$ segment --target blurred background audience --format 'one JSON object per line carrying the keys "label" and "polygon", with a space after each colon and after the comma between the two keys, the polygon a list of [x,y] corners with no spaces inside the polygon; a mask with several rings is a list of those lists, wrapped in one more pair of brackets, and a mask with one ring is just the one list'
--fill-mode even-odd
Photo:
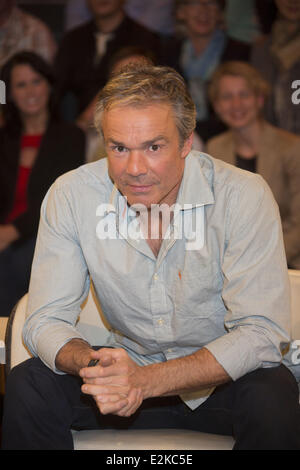
{"label": "blurred background audience", "polygon": [[75,117],[83,113],[107,81],[109,70],[109,65],[112,55],[125,46],[139,46],[150,50],[154,54],[159,54],[160,50],[158,36],[126,15],[124,8],[124,0],[86,0],[92,15],[91,20],[66,33],[60,44],[55,62],[55,69],[57,81],[57,98],[60,102],[69,91],[76,99]]}
{"label": "blurred background audience", "polygon": [[105,150],[93,125],[93,116],[98,93],[112,73],[118,73],[128,62],[139,61],[172,66],[185,78],[197,107],[197,130],[195,134],[193,149],[206,150],[214,156],[246,170],[259,173],[269,184],[278,203],[282,219],[288,266],[300,270],[300,173],[300,106],[292,102],[292,82],[300,79],[300,0],[10,0],[0,0],[0,72],[6,86],[6,104],[0,105],[0,283],[1,315],[8,315],[12,306],[27,289],[31,263],[36,237],[41,202],[50,185],[61,174],[83,163],[105,157]]}
{"label": "blurred background audience", "polygon": [[261,29],[257,14],[256,5],[254,0],[227,0],[225,7],[225,14],[224,23],[225,23],[228,36],[239,41],[251,44],[259,39],[261,35]]}
{"label": "blurred background audience", "polygon": [[263,118],[263,107],[270,90],[268,84],[256,69],[247,63],[237,62],[227,62],[220,66],[216,71],[210,84],[209,94],[215,110],[224,123],[228,126],[229,130],[209,140],[207,144],[207,152],[213,156],[245,170],[259,173],[268,183],[279,206],[282,222],[285,246],[288,264],[290,268],[300,269],[300,142],[300,137],[272,125]]}
{"label": "blurred background audience", "polygon": [[207,88],[211,75],[219,64],[227,60],[248,60],[250,53],[250,44],[229,37],[224,27],[224,14],[225,2],[221,0],[176,0],[176,16],[181,26],[181,35],[170,39],[164,49],[164,62],[179,71],[186,79],[192,97],[196,105],[197,115],[197,132],[204,141],[225,129],[222,123],[217,119],[209,105],[207,98]]}
{"label": "blurred background audience", "polygon": [[275,0],[275,5],[277,8],[277,15],[270,32],[267,36],[265,41],[254,46],[252,53],[251,62],[263,75],[272,85],[272,92],[266,106],[266,117],[271,123],[289,131],[300,134],[300,107],[293,104],[291,100],[291,86],[293,81],[300,78],[300,0]]}
{"label": "blurred background audience", "polygon": [[1,74],[1,79],[5,81],[7,90],[7,103],[3,107],[4,124],[0,131],[0,155],[1,161],[0,184],[0,292],[0,316],[8,316],[15,303],[27,291],[39,220],[39,215],[41,203],[49,187],[58,176],[84,163],[85,141],[84,133],[75,124],[62,122],[55,110],[53,99],[53,90],[54,80],[51,67],[42,57],[32,52],[20,52],[10,58],[3,68]]}
{"label": "blurred background audience", "polygon": [[0,0],[0,68],[12,55],[21,50],[28,49],[40,54],[46,61],[53,62],[57,49],[57,45],[54,36],[47,25],[42,21],[34,16],[27,13],[16,6],[15,0]]}
{"label": "blurred background audience", "polygon": [[[149,1],[141,0],[127,0],[124,5],[124,9],[127,15],[149,29],[164,36],[174,32],[175,23],[173,13],[173,0],[153,0]],[[92,19],[91,13],[87,5],[86,0],[69,0],[66,5],[65,16],[65,26],[67,30],[71,29],[83,23]]]}

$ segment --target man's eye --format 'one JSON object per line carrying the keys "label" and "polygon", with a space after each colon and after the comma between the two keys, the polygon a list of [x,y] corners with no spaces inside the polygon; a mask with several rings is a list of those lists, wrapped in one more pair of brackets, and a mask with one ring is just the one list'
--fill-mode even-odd
{"label": "man's eye", "polygon": [[149,149],[151,152],[157,152],[160,148],[161,147],[157,144],[154,144],[150,146]]}
{"label": "man's eye", "polygon": [[119,146],[115,146],[114,145],[113,150],[119,153],[122,153],[126,151],[126,148],[124,146],[118,145]]}

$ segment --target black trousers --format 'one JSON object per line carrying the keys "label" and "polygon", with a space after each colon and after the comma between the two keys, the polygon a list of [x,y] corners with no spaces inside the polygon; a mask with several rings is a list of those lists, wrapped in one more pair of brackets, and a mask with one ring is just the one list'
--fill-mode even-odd
{"label": "black trousers", "polygon": [[92,397],[81,394],[81,379],[73,376],[55,374],[38,359],[34,358],[24,362],[13,369],[7,378],[2,431],[2,449],[73,449],[71,429],[103,429],[108,428],[131,429],[160,428],[180,428],[235,436],[235,449],[261,449],[300,450],[300,414],[298,386],[293,376],[285,366],[256,370],[233,382],[217,387],[212,395],[193,412],[177,397],[156,398],[145,400],[139,410],[132,416],[127,418],[111,415],[101,416]]}

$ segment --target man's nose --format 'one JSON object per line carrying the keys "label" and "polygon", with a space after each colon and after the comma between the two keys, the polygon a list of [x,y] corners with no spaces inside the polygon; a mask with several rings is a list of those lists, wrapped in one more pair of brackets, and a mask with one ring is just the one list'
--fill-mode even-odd
{"label": "man's nose", "polygon": [[131,150],[127,161],[127,165],[126,169],[127,173],[133,176],[139,176],[147,173],[147,168],[144,156],[142,151],[140,150]]}

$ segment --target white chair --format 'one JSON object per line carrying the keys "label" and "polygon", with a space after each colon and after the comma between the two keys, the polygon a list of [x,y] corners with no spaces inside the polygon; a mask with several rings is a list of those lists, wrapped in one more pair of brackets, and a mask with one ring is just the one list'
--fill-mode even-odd
{"label": "white chair", "polygon": [[[140,450],[150,449],[155,450],[191,450],[195,449],[206,450],[231,450],[234,443],[233,437],[202,433],[194,431],[166,429],[154,429],[152,430],[113,430],[73,431],[74,449],[83,450],[127,450],[131,449]],[[18,303],[11,315],[8,322],[5,339],[6,349],[6,372],[8,373],[11,368],[30,357],[29,353],[22,340],[22,331],[27,303],[27,293]],[[77,327],[93,345],[106,340],[109,326],[103,315],[92,288],[88,297],[83,305]],[[289,275],[291,287],[292,309],[292,339],[300,339],[300,271],[294,270],[289,270]]]}

